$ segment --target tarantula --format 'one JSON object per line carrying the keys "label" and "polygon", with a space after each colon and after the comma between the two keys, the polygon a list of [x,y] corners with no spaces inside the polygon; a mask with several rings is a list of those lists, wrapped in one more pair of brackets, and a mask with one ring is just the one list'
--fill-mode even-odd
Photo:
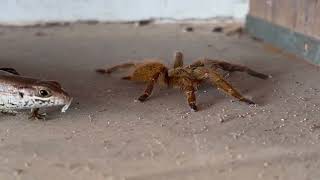
{"label": "tarantula", "polygon": [[134,67],[134,71],[130,76],[126,76],[121,79],[136,81],[148,83],[142,95],[137,99],[141,102],[145,101],[151,94],[156,83],[169,87],[180,88],[186,96],[189,107],[194,111],[198,110],[196,103],[196,99],[195,92],[197,88],[203,81],[208,80],[219,89],[223,90],[226,94],[234,97],[240,101],[250,104],[255,104],[254,102],[244,97],[225,80],[217,71],[217,69],[221,69],[225,71],[233,72],[235,71],[246,72],[250,75],[263,79],[267,79],[268,76],[253,70],[248,67],[232,64],[222,61],[207,59],[201,59],[196,61],[190,65],[185,67],[183,65],[183,54],[180,52],[176,52],[174,56],[174,63],[173,68],[169,69],[158,60],[149,60],[148,62],[136,63],[131,62],[118,65],[105,69],[97,69],[96,72],[104,74],[110,74],[118,69]]}

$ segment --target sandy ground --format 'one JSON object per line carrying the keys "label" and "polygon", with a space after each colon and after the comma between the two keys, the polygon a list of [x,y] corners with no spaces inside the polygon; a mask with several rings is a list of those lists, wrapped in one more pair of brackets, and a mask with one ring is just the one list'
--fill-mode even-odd
{"label": "sandy ground", "polygon": [[[282,53],[247,37],[228,37],[210,32],[213,25],[197,25],[194,32],[182,32],[184,25],[153,25],[141,27],[130,25],[84,25],[79,24],[63,27],[39,28],[0,28],[0,65],[14,67],[24,75],[38,78],[58,80],[74,98],[73,106],[64,114],[55,109],[48,110],[48,122],[28,121],[26,112],[13,116],[0,115],[0,179],[47,180],[85,180],[89,179],[124,180],[196,180],[229,179],[314,180],[320,178],[320,124],[319,120],[320,100],[319,68],[304,61]],[[257,102],[259,106],[250,106],[233,100],[209,85],[203,85],[196,94],[200,111],[195,113],[190,112],[183,95],[176,89],[162,90],[156,89],[152,97],[146,103],[138,103],[133,100],[145,89],[141,84],[120,80],[118,76],[109,76],[99,75],[94,72],[95,68],[113,64],[146,58],[160,58],[170,64],[174,50],[184,51],[187,64],[199,57],[207,57],[218,58],[245,65],[272,76],[270,80],[260,80],[243,73],[234,73],[227,79],[246,96]]]}

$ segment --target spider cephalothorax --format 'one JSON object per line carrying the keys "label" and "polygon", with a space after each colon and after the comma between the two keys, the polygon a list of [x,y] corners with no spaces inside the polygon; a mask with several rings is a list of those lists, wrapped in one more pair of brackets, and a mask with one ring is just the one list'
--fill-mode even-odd
{"label": "spider cephalothorax", "polygon": [[97,69],[97,72],[102,73],[107,73],[109,74],[121,68],[126,68],[133,67],[135,68],[133,72],[130,76],[123,77],[122,79],[137,81],[141,81],[147,83],[144,93],[137,99],[143,103],[151,94],[154,86],[157,82],[171,87],[178,88],[186,95],[189,106],[193,111],[197,111],[195,92],[197,87],[206,80],[208,80],[219,89],[223,91],[227,94],[234,97],[240,101],[250,104],[255,104],[252,101],[244,97],[225,80],[216,70],[220,69],[231,72],[235,71],[246,72],[251,75],[263,79],[267,79],[268,76],[257,72],[244,66],[236,65],[221,61],[206,59],[198,60],[194,63],[188,66],[183,67],[183,54],[180,52],[176,52],[174,58],[174,67],[170,69],[158,61],[153,61],[141,63],[126,63],[114,66],[107,69]]}

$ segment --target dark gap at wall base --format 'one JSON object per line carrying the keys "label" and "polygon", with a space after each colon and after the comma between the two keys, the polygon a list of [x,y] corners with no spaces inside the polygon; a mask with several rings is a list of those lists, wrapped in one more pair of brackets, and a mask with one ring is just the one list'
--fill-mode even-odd
{"label": "dark gap at wall base", "polygon": [[320,40],[314,38],[291,30],[287,28],[265,21],[265,20],[248,15],[246,21],[246,29],[250,35],[254,37],[259,38],[268,43],[272,44],[277,47],[294,54],[316,64],[320,64]]}

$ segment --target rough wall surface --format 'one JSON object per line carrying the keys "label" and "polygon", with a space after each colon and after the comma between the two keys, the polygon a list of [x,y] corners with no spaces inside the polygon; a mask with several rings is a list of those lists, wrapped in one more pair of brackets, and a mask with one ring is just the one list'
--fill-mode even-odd
{"label": "rough wall surface", "polygon": [[120,21],[135,20],[153,18],[166,18],[179,19],[200,18],[225,17],[244,18],[248,10],[248,0],[227,0],[223,1],[217,0],[191,0],[187,1],[183,0],[137,0],[133,1],[129,0],[56,0],[30,0],[26,1],[20,0],[0,0],[0,23],[5,24],[31,24],[36,22],[55,21],[97,20],[106,21]]}
{"label": "rough wall surface", "polygon": [[250,0],[250,15],[256,17],[260,18],[267,21],[290,29],[297,32],[320,39],[320,1],[316,0],[280,0],[282,1],[276,0]]}

